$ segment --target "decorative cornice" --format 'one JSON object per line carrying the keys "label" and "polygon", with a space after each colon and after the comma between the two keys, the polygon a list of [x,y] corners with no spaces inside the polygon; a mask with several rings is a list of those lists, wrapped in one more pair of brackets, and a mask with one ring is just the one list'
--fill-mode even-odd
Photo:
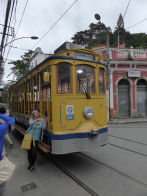
{"label": "decorative cornice", "polygon": [[[147,61],[132,61],[134,60],[130,61],[122,61],[110,60],[109,65],[117,64],[118,65],[133,65],[131,64],[136,65],[147,65]],[[107,61],[103,62],[106,63],[106,62]]]}

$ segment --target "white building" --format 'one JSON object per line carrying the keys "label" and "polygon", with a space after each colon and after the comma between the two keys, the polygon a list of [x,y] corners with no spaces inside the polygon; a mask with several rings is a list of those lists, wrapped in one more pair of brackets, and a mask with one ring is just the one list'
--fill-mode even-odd
{"label": "white building", "polygon": [[47,54],[43,53],[40,47],[37,47],[35,51],[34,51],[30,57],[30,61],[31,69],[33,69],[35,67],[48,57],[52,55],[51,54]]}

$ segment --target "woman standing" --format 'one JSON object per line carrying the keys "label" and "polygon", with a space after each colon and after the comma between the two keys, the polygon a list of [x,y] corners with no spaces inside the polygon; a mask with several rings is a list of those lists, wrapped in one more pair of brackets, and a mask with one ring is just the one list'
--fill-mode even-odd
{"label": "woman standing", "polygon": [[45,121],[41,118],[40,117],[40,112],[38,110],[34,110],[32,113],[32,119],[29,120],[30,126],[30,127],[27,132],[26,134],[32,134],[34,135],[35,143],[35,147],[33,144],[33,140],[31,144],[31,148],[32,149],[28,150],[28,160],[29,164],[28,169],[32,171],[33,169],[34,171],[34,167],[35,163],[37,157],[38,145],[40,139],[40,135],[42,138],[43,134],[43,130],[46,128],[46,124]]}

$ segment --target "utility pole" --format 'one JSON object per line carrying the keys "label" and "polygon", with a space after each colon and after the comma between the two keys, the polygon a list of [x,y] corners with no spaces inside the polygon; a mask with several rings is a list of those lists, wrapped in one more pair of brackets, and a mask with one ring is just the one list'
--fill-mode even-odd
{"label": "utility pole", "polygon": [[5,19],[5,23],[4,27],[3,34],[1,42],[0,55],[1,57],[2,55],[3,47],[6,33],[7,25],[9,17],[9,14],[11,6],[11,0],[8,0],[7,6]]}
{"label": "utility pole", "polygon": [[3,63],[3,53],[2,55],[3,51],[3,49],[6,33],[7,27],[9,16],[11,5],[11,0],[8,0],[7,5],[6,13],[5,17],[4,30],[3,28],[2,38],[0,46],[0,85],[1,83],[4,70]]}
{"label": "utility pole", "polygon": [[120,45],[120,41],[119,32],[119,26],[118,28],[118,47]]}
{"label": "utility pole", "polygon": [[[108,99],[109,99],[107,103],[109,103],[108,109],[109,117],[108,117],[110,122],[111,118],[110,109],[110,86],[111,82],[110,77],[110,73],[111,73],[109,61],[110,61],[110,53],[109,38],[109,32],[106,28],[105,32],[106,34],[106,50],[107,48],[106,52],[107,60],[106,64],[107,74],[107,90],[106,94],[108,91]],[[96,20],[100,21],[101,18],[99,14],[95,14],[95,16]]]}
{"label": "utility pole", "polygon": [[110,89],[111,81],[110,77],[111,71],[109,61],[110,63],[110,53],[109,38],[109,33],[106,29],[106,43],[107,51],[106,55],[107,53],[106,57],[107,55],[107,60],[106,64],[107,68],[107,88],[109,95],[108,94],[109,100],[108,99],[109,107],[108,105],[109,109],[108,108],[109,112],[109,122],[111,120],[111,116],[110,103],[110,99],[111,95],[110,97],[111,94]]}

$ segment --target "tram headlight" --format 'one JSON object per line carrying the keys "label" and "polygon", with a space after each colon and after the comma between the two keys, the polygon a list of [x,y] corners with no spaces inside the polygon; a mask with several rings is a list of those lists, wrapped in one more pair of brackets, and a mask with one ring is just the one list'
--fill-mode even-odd
{"label": "tram headlight", "polygon": [[94,111],[92,107],[90,106],[86,106],[83,111],[83,116],[88,119],[92,118],[94,114]]}

